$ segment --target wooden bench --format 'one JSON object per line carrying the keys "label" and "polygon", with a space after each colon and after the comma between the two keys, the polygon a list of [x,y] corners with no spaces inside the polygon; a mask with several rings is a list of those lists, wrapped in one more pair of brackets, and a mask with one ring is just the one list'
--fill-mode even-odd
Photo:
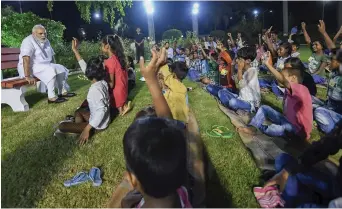
{"label": "wooden bench", "polygon": [[[2,72],[3,70],[17,68],[18,63],[19,59],[20,49],[18,48],[1,48],[1,88],[2,86],[1,92],[2,96],[1,97],[1,103],[7,104],[12,108],[14,112],[23,111],[29,111],[29,106],[25,99],[25,93],[27,89],[28,82],[24,78],[16,77],[11,78],[3,79]],[[40,79],[35,79],[38,81]]]}

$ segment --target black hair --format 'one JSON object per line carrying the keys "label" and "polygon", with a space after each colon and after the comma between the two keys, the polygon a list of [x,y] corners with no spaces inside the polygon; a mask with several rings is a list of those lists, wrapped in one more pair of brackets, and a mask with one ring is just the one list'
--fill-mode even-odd
{"label": "black hair", "polygon": [[129,67],[132,67],[130,68],[135,69],[134,63],[134,59],[130,56],[127,56],[128,64],[129,62]]}
{"label": "black hair", "polygon": [[282,47],[287,51],[287,56],[290,56],[292,52],[292,47],[290,43],[288,42],[284,42],[280,44],[279,48]]}
{"label": "black hair", "polygon": [[166,41],[164,44],[164,45],[169,44],[169,41]]}
{"label": "black hair", "polygon": [[183,48],[178,49],[180,50],[184,52],[185,52],[185,48],[181,47]]}
{"label": "black hair", "polygon": [[132,123],[125,133],[123,140],[124,153],[127,170],[136,176],[142,188],[144,193],[155,198],[163,198],[175,192],[180,186],[184,185],[187,172],[187,150],[186,139],[184,131],[176,126],[173,121],[168,119],[155,117],[144,117],[138,119]]}
{"label": "black hair", "polygon": [[295,41],[291,43],[292,46],[296,46],[297,50],[298,49],[300,48],[300,44],[297,42]]}
{"label": "black hair", "polygon": [[301,60],[299,58],[295,57],[289,57],[289,58],[285,60],[284,64],[289,64],[293,67],[291,68],[294,68],[298,69],[304,72],[305,71],[305,67]]}
{"label": "black hair", "polygon": [[106,70],[104,64],[104,60],[107,58],[101,55],[100,56],[91,58],[88,62],[87,65],[87,67],[85,71],[85,76],[90,80],[96,79],[97,81],[106,80],[108,79],[108,74]]}
{"label": "black hair", "polygon": [[331,57],[332,56],[336,56],[336,60],[340,63],[342,63],[342,50],[338,48],[334,48],[330,50]]}
{"label": "black hair", "polygon": [[314,52],[313,49],[313,44],[314,42],[318,42],[322,47],[322,49],[323,53],[326,48],[325,43],[325,42],[319,39],[312,41],[310,45],[310,48],[312,52]]}
{"label": "black hair", "polygon": [[109,44],[111,50],[117,57],[122,68],[122,70],[126,70],[128,66],[127,67],[127,62],[126,57],[124,52],[124,48],[120,37],[119,36],[115,34],[116,35],[108,35],[103,38],[102,41],[103,44]]}
{"label": "black hair", "polygon": [[248,47],[244,47],[238,50],[237,54],[237,58],[249,59],[252,61],[254,61],[257,55],[256,50],[256,48],[252,46]]}
{"label": "black hair", "polygon": [[170,66],[171,72],[175,73],[176,77],[180,80],[182,81],[187,75],[188,73],[188,69],[185,62],[181,62],[177,61],[178,62],[175,62]]}
{"label": "black hair", "polygon": [[305,70],[305,67],[299,58],[293,57],[289,57],[291,58],[286,59],[284,63],[285,64],[289,64],[292,66],[289,68],[284,68],[284,70],[288,70],[287,71],[290,76],[294,75],[298,77],[298,79],[300,82],[301,83],[303,82]]}
{"label": "black hair", "polygon": [[146,107],[141,110],[137,113],[136,112],[135,120],[136,120],[143,117],[157,117],[156,112],[154,106],[150,105]]}
{"label": "black hair", "polygon": [[273,34],[272,33],[276,35],[278,35],[279,32],[276,30],[274,30],[269,33]]}
{"label": "black hair", "polygon": [[218,54],[215,52],[214,51],[211,55],[211,58],[212,56],[214,60],[217,60],[218,58]]}

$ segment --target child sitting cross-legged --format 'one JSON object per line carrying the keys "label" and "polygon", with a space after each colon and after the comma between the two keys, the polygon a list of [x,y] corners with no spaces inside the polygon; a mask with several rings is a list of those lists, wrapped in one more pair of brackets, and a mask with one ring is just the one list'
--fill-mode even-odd
{"label": "child sitting cross-legged", "polygon": [[257,68],[251,66],[252,61],[256,58],[256,52],[255,48],[251,47],[244,47],[239,49],[237,55],[238,74],[238,78],[239,96],[226,89],[223,89],[218,92],[218,96],[221,102],[226,106],[234,110],[238,110],[239,109],[244,110],[249,112],[254,111],[259,107],[261,98],[258,77],[258,72]]}
{"label": "child sitting cross-legged", "polygon": [[89,89],[87,97],[88,108],[80,108],[75,112],[74,121],[65,121],[59,124],[57,132],[68,133],[72,133],[81,134],[79,139],[81,144],[87,142],[91,134],[96,130],[103,130],[107,128],[110,122],[110,102],[108,90],[108,85],[106,81],[108,75],[104,66],[104,59],[101,55],[99,57],[90,59],[87,64],[85,72],[86,77],[92,82],[92,84]]}
{"label": "child sitting cross-legged", "polygon": [[226,88],[234,92],[235,92],[236,88],[235,83],[232,77],[232,59],[230,55],[227,51],[226,49],[221,42],[218,42],[217,49],[220,51],[218,59],[219,63],[219,85],[215,85],[209,84],[206,88],[208,92],[212,95],[217,97],[218,95],[219,90]]}
{"label": "child sitting cross-legged", "polygon": [[150,63],[145,67],[143,58],[140,59],[140,66],[142,74],[146,79],[146,83],[151,94],[154,106],[146,108],[137,113],[135,120],[127,130],[124,136],[123,143],[127,172],[123,181],[114,193],[111,201],[108,207],[134,207],[138,208],[143,207],[157,208],[165,207],[169,208],[173,207],[182,208],[187,208],[191,207],[187,190],[185,187],[188,169],[187,166],[188,159],[187,150],[187,139],[185,130],[183,126],[172,119],[171,111],[162,93],[157,80],[156,75],[165,61],[156,58],[156,53],[152,51],[153,57]]}
{"label": "child sitting cross-legged", "polygon": [[189,110],[187,104],[187,90],[186,86],[181,81],[186,77],[188,73],[188,69],[185,62],[175,62],[170,65],[170,68],[166,63],[165,65],[166,51],[164,47],[161,51],[160,60],[163,60],[163,66],[161,67],[159,72],[162,76],[164,85],[167,87],[165,90],[164,96],[171,110],[173,118],[182,122],[187,123],[188,121],[188,116]]}
{"label": "child sitting cross-legged", "polygon": [[[298,138],[309,139],[312,128],[313,117],[312,110],[312,103],[311,96],[307,88],[301,84],[303,79],[303,74],[302,70],[294,68],[284,68],[280,73],[268,63],[267,58],[265,58],[264,62],[266,66],[277,79],[279,84],[284,86],[286,90],[285,91],[283,106],[284,115],[278,112],[269,106],[263,105],[259,108],[256,114],[252,119],[248,127],[242,127],[238,128],[239,131],[251,134],[256,133],[256,128],[262,132],[270,136],[279,136],[284,137],[288,134],[291,135],[296,134]],[[270,125],[264,125],[265,119],[269,119],[273,123]]]}

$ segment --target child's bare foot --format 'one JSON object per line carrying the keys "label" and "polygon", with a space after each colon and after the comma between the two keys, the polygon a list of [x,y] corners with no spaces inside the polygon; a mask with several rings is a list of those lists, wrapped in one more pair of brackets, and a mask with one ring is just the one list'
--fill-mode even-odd
{"label": "child's bare foot", "polygon": [[131,105],[131,101],[127,101],[129,102],[123,106],[122,111],[120,111],[120,116],[123,116],[132,109]]}
{"label": "child's bare foot", "polygon": [[253,135],[257,133],[257,129],[253,127],[240,127],[236,129],[238,130],[236,131],[248,134]]}

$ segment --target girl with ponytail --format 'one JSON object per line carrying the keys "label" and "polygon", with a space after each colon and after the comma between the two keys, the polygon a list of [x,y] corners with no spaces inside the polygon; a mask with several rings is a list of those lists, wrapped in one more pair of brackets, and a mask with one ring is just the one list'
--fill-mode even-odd
{"label": "girl with ponytail", "polygon": [[128,92],[128,74],[127,70],[129,66],[128,67],[127,59],[124,53],[124,49],[121,40],[119,36],[115,34],[116,35],[108,35],[103,38],[101,46],[102,52],[106,54],[109,58],[104,62],[106,69],[109,74],[109,79],[108,83],[110,88],[110,93],[112,101],[112,106],[118,109],[121,116],[125,114],[131,109],[130,105],[130,101],[127,102]]}

